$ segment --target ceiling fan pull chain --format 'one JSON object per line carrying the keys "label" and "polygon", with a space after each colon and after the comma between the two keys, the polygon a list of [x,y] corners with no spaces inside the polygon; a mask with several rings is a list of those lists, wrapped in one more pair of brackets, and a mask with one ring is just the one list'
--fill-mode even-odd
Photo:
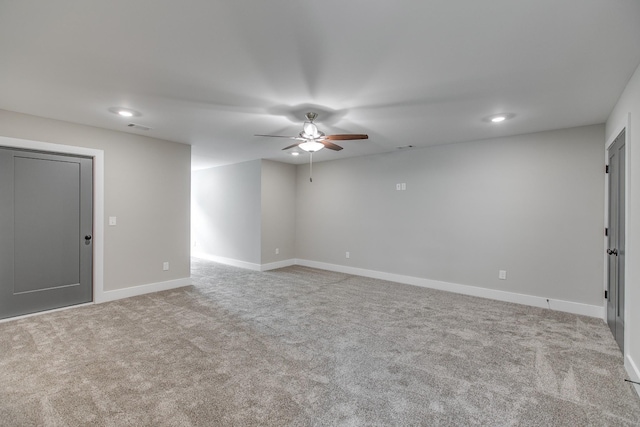
{"label": "ceiling fan pull chain", "polygon": [[312,162],[313,154],[314,153],[310,152],[310,182],[314,182],[312,180]]}

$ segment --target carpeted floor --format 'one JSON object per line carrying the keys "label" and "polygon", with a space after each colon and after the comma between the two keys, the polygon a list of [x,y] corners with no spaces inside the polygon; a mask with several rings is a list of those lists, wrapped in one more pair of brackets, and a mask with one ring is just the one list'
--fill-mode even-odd
{"label": "carpeted floor", "polygon": [[622,356],[602,320],[301,267],[293,267],[259,273],[193,259],[193,286],[99,305],[81,307],[0,324],[0,426],[474,426],[635,426],[640,425],[640,400],[625,379]]}

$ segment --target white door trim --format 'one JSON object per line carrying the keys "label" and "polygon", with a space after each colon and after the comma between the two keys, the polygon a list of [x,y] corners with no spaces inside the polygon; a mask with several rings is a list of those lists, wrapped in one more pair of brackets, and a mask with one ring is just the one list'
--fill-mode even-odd
{"label": "white door trim", "polygon": [[76,146],[65,145],[0,136],[0,146],[67,154],[88,156],[93,158],[94,189],[93,194],[93,300],[95,302],[103,300],[104,288],[104,151],[100,150]]}

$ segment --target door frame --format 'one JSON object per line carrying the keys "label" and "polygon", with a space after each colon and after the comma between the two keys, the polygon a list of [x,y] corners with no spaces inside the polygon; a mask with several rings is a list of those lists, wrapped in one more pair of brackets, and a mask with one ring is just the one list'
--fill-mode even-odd
{"label": "door frame", "polygon": [[[93,289],[93,304],[105,301],[104,292],[104,150],[83,147],[58,144],[0,136],[0,145],[6,147],[55,153],[87,156],[93,158],[93,275],[92,279]],[[45,312],[41,312],[22,316],[14,317],[6,320],[13,320]],[[62,310],[57,309],[49,311]]]}
{"label": "door frame", "polygon": [[[630,113],[628,113],[624,119],[618,123],[607,136],[604,153],[605,160],[605,164],[608,165],[608,151],[619,135],[624,129],[625,133],[625,226],[626,258],[629,258],[629,246],[627,237],[629,218],[629,193],[630,185],[629,181],[630,171]],[[609,274],[606,249],[608,248],[608,237],[603,234],[603,248],[602,253],[604,265],[603,290],[603,319],[606,324],[607,320],[607,301],[604,297],[604,292],[607,288]],[[625,366],[627,365],[628,345],[630,338],[628,324],[629,310],[628,300],[625,296],[624,307],[624,358]],[[605,174],[604,185],[605,202],[604,205],[604,227],[607,228],[609,224],[609,174]],[[628,287],[627,282],[629,263],[627,262],[624,267],[625,275],[625,280],[624,287],[626,296]]]}

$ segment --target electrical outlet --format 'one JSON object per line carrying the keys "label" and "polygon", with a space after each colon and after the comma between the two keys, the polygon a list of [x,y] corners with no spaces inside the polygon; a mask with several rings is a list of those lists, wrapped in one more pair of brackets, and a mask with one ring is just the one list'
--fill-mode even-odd
{"label": "electrical outlet", "polygon": [[507,276],[507,271],[505,270],[499,270],[499,274],[498,278],[501,280],[506,280]]}
{"label": "electrical outlet", "polygon": [[279,248],[276,248],[275,250],[275,254],[278,255],[279,253]]}
{"label": "electrical outlet", "polygon": [[350,253],[348,250],[345,254],[345,256],[347,259],[350,258]]}
{"label": "electrical outlet", "polygon": [[169,269],[169,262],[163,262],[163,271],[168,271]]}

